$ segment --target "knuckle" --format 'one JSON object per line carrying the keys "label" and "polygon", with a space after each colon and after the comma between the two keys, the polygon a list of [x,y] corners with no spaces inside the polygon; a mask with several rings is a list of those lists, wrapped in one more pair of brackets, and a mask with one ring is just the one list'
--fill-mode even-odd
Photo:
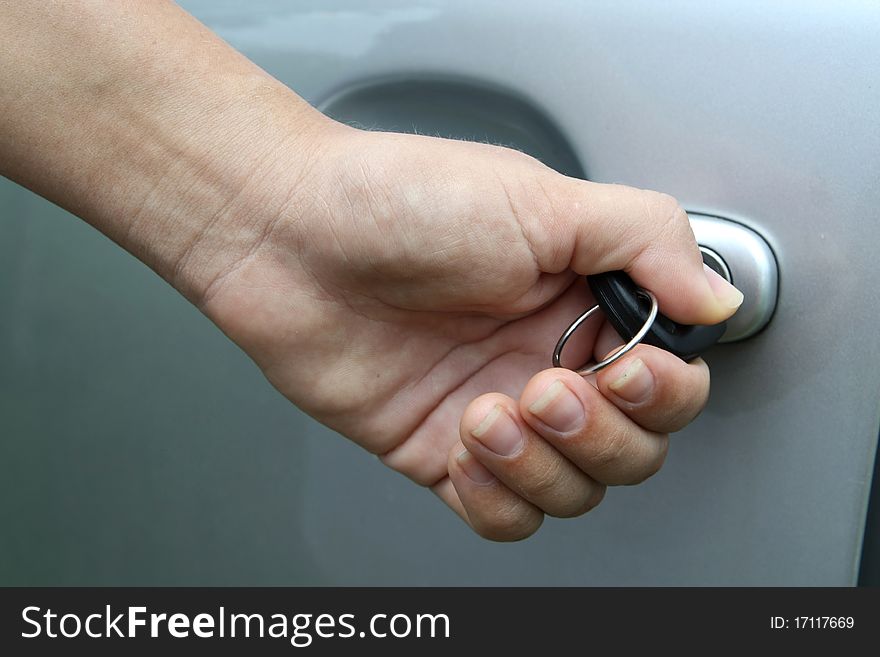
{"label": "knuckle", "polygon": [[573,495],[568,497],[559,503],[551,510],[545,509],[548,514],[560,518],[571,518],[580,516],[590,511],[598,505],[604,496],[604,487],[600,487],[603,492],[596,498],[595,485],[584,491],[579,495]]}
{"label": "knuckle", "polygon": [[706,402],[696,402],[690,401],[673,407],[667,413],[667,417],[660,428],[669,432],[675,432],[681,430],[693,421],[702,411]]}
{"label": "knuckle", "polygon": [[555,460],[550,462],[546,462],[531,471],[522,478],[522,482],[519,487],[522,493],[528,497],[537,500],[547,499],[556,495],[563,482],[564,477],[558,461]]}
{"label": "knuckle", "polygon": [[646,202],[648,213],[656,219],[663,221],[677,221],[685,217],[684,211],[676,198],[666,193],[646,190],[647,197]]}
{"label": "knuckle", "polygon": [[[639,345],[635,350],[647,365],[654,375],[654,388],[648,399],[636,404],[615,402],[627,415],[649,430],[664,433],[678,431],[696,418],[708,402],[710,385],[708,368],[705,364],[685,363],[654,347]],[[600,386],[603,392],[607,391],[610,379],[602,379]]]}
{"label": "knuckle", "polygon": [[636,474],[635,478],[630,483],[635,486],[645,481],[659,472],[665,461],[668,451],[669,440],[667,435],[660,436],[655,449]]}
{"label": "knuckle", "polygon": [[643,220],[630,225],[625,237],[634,246],[624,270],[629,270],[638,260],[647,260],[656,265],[664,263],[667,256],[664,245],[681,245],[685,242],[695,242],[687,215],[676,199],[668,194],[647,190],[641,190],[644,209]]}
{"label": "knuckle", "polygon": [[589,510],[591,510],[599,505],[604,499],[607,487],[597,482],[594,486],[592,493],[588,500],[589,506]]}
{"label": "knuckle", "polygon": [[624,431],[620,430],[606,431],[601,438],[588,441],[589,450],[588,448],[587,458],[592,468],[603,470],[609,468],[623,459],[627,451],[627,437]]}
{"label": "knuckle", "polygon": [[686,236],[691,233],[689,221],[686,213],[676,198],[662,192],[648,192],[646,203],[649,218],[658,235],[664,235],[676,238]]}
{"label": "knuckle", "polygon": [[498,512],[479,516],[475,518],[471,515],[471,524],[475,532],[484,538],[498,542],[510,542],[522,540],[530,536],[536,532],[543,522],[543,515],[539,513],[534,513],[515,504],[503,509]]}
{"label": "knuckle", "polygon": [[593,501],[595,483],[563,457],[557,454],[522,462],[518,468],[511,472],[506,484],[522,497],[529,501],[549,515],[556,517],[572,517],[581,515],[596,505]]}
{"label": "knuckle", "polygon": [[659,431],[672,432],[682,429],[695,419],[702,411],[708,402],[709,390],[708,378],[702,375],[698,378],[694,378],[675,385],[661,385],[657,397],[649,410],[658,420],[653,423]]}
{"label": "knuckle", "polygon": [[487,154],[491,157],[493,161],[506,160],[516,165],[528,167],[543,168],[547,167],[542,162],[530,154],[511,146],[495,144],[481,144],[480,146],[487,149]]}

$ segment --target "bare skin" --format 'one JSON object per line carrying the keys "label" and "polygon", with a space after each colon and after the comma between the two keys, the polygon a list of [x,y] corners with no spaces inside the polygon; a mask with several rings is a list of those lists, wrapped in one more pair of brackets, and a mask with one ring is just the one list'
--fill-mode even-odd
{"label": "bare skin", "polygon": [[[518,540],[536,531],[545,515],[578,516],[601,502],[606,486],[637,483],[660,469],[668,447],[668,435],[696,417],[708,398],[709,372],[701,359],[687,364],[665,352],[644,345],[589,381],[565,369],[545,369],[554,342],[565,325],[592,301],[579,275],[622,268],[657,295],[664,313],[683,323],[715,323],[733,314],[743,296],[704,267],[685,216],[675,199],[659,193],[566,178],[524,154],[493,146],[422,137],[357,131],[322,116],[170,2],[93,1],[80,3],[0,2],[0,172],[79,215],[146,263],[204,312],[255,361],[276,388],[306,412],[377,455],[390,467],[431,489],[480,534],[494,540]],[[605,355],[619,341],[607,324],[584,329],[568,354],[572,362]]]}

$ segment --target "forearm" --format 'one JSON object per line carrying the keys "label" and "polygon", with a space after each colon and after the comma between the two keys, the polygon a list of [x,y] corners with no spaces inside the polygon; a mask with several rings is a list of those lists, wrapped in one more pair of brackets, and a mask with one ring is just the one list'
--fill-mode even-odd
{"label": "forearm", "polygon": [[[8,0],[0,5],[0,172],[81,217],[148,264],[190,298],[196,300],[213,278],[254,244],[265,229],[266,204],[290,201],[291,182],[307,169],[316,147],[315,133],[326,128],[329,121],[171,2],[126,0],[67,2]],[[283,194],[274,194],[273,184],[285,189]]]}

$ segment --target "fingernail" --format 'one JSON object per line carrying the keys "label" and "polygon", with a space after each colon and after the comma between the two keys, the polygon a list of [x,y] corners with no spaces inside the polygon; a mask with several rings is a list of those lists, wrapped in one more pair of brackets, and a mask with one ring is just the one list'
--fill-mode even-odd
{"label": "fingernail", "polygon": [[455,458],[468,478],[475,483],[482,485],[490,483],[495,479],[494,475],[479,462],[470,452],[465,449]]}
{"label": "fingernail", "polygon": [[517,425],[509,415],[501,406],[496,404],[479,425],[471,431],[472,436],[477,439],[486,447],[493,452],[501,456],[512,456],[520,450],[524,442],[522,433]]}
{"label": "fingernail", "polygon": [[724,278],[705,264],[703,266],[706,277],[713,292],[720,304],[729,309],[736,309],[742,304],[744,297],[741,291],[736,288]]}
{"label": "fingernail", "polygon": [[539,398],[528,407],[530,412],[540,419],[551,428],[561,433],[571,432],[579,428],[583,425],[585,417],[583,406],[579,399],[574,394],[562,381],[557,379],[549,386]]}
{"label": "fingernail", "polygon": [[640,358],[636,358],[629,363],[621,376],[608,386],[622,399],[631,403],[639,403],[649,400],[654,386],[654,378],[652,373]]}

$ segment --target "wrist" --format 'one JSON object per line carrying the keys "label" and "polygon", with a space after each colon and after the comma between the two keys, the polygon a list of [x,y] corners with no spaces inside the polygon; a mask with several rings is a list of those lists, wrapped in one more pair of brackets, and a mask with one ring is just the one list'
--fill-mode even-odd
{"label": "wrist", "polygon": [[[292,92],[245,59],[171,2],[142,3],[129,1],[50,4],[35,2],[13,3],[0,9],[0,36],[7,47],[0,55],[0,84],[7,92],[0,101],[0,172],[81,217],[153,268],[186,296],[196,302],[227,262],[243,255],[261,235],[275,208],[298,191],[291,182],[307,169],[312,150],[320,141],[316,136],[333,124]],[[48,33],[43,28],[48,23],[58,26]]]}
{"label": "wrist", "polygon": [[[200,308],[212,287],[243,260],[253,256],[268,243],[274,230],[281,228],[314,183],[311,172],[327,138],[339,125],[318,113],[277,82],[256,81],[249,89],[236,89],[229,102],[206,113],[192,112],[186,125],[175,128],[172,136],[163,127],[160,135],[151,135],[137,150],[149,153],[164,149],[162,145],[180,139],[177,153],[164,155],[151,167],[149,191],[136,206],[121,210],[129,217],[121,243]],[[117,212],[118,197],[110,200],[110,212]],[[134,169],[135,178],[144,172]]]}

